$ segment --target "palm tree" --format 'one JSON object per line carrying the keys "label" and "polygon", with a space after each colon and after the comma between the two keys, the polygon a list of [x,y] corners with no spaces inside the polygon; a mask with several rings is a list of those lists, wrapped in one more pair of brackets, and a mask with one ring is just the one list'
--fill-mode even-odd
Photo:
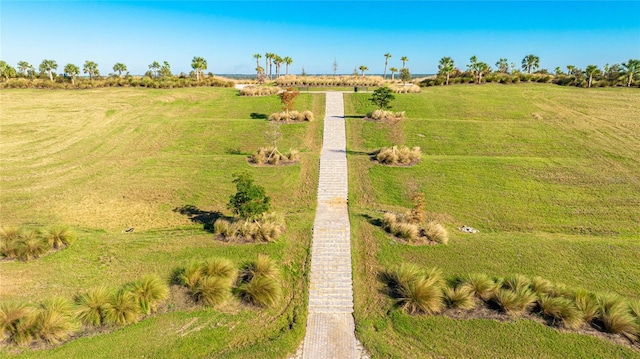
{"label": "palm tree", "polygon": [[122,72],[126,72],[127,70],[127,68],[125,64],[121,63],[116,63],[113,67],[114,72],[118,72],[120,78],[121,76],[122,78]]}
{"label": "palm tree", "polygon": [[574,75],[574,70],[575,72],[576,67],[572,65],[567,65],[568,75]]}
{"label": "palm tree", "polygon": [[151,71],[153,75],[153,77],[158,77],[158,72],[161,66],[158,61],[154,61],[153,63],[148,66]]}
{"label": "palm tree", "polygon": [[362,64],[359,68],[359,70],[361,70],[363,78],[364,76],[365,71],[369,70],[368,69],[368,67],[363,65]]}
{"label": "palm tree", "polygon": [[522,69],[525,70],[530,74],[532,73],[532,70],[536,70],[539,66],[539,57],[532,54],[528,54],[530,55],[525,56],[522,61]]}
{"label": "palm tree", "polygon": [[93,76],[95,75],[99,75],[98,64],[92,61],[87,60],[83,66],[83,72],[89,74],[90,80],[91,81]]}
{"label": "palm tree", "polygon": [[487,72],[488,72],[489,68],[488,64],[487,64],[483,62],[478,62],[477,58],[475,55],[470,58],[470,63],[468,66],[469,69],[474,75],[478,77],[478,84],[480,84],[482,79],[482,75]]}
{"label": "palm tree", "polygon": [[506,58],[500,58],[496,64],[495,64],[498,69],[498,72],[507,73],[508,73],[509,66],[508,61]]}
{"label": "palm tree", "polygon": [[273,60],[274,60],[276,55],[273,53],[266,53],[265,56],[268,61],[268,67],[267,65],[268,73],[269,73],[268,78],[271,79],[272,77],[272,70]]}
{"label": "palm tree", "polygon": [[293,62],[292,58],[288,56],[285,56],[283,60],[286,66],[286,75],[290,74],[289,73],[289,67]]}
{"label": "palm tree", "polygon": [[262,56],[261,54],[257,53],[252,56],[256,59],[256,70],[258,73],[258,75],[260,71],[258,70],[260,67],[259,61]]}
{"label": "palm tree", "polygon": [[588,65],[585,70],[585,74],[589,77],[588,80],[588,87],[590,88],[592,84],[593,76],[600,72],[600,71],[596,65]]}
{"label": "palm tree", "polygon": [[454,69],[455,64],[453,59],[449,57],[444,57],[442,58],[441,58],[438,66],[439,72],[446,75],[446,80],[445,85],[449,85],[450,74]]}
{"label": "palm tree", "polygon": [[407,58],[409,57],[403,56],[401,58],[402,64],[403,62],[402,68],[405,68],[405,63],[410,60]]}
{"label": "palm tree", "polygon": [[8,79],[12,77],[15,77],[16,73],[15,69],[11,66],[5,61],[4,60],[0,60],[0,74],[3,78]]}
{"label": "palm tree", "polygon": [[624,73],[628,77],[628,81],[627,86],[630,87],[633,81],[633,79],[639,72],[640,74],[640,60],[636,59],[631,59],[626,63],[622,63],[622,66],[625,68]]}
{"label": "palm tree", "polygon": [[18,69],[25,77],[27,76],[27,72],[28,70],[33,68],[34,67],[27,62],[25,61],[19,61],[17,65]]}
{"label": "palm tree", "polygon": [[271,53],[267,53],[269,52],[265,53],[265,69],[264,67],[265,74],[268,78],[269,60],[270,62]]}
{"label": "palm tree", "polygon": [[53,81],[53,70],[57,69],[59,67],[58,66],[55,60],[50,60],[44,59],[46,60],[43,60],[39,67],[40,71],[48,73],[48,74],[50,81]]}
{"label": "palm tree", "polygon": [[394,73],[398,72],[398,69],[394,67],[392,67],[389,69],[392,75],[392,82],[394,79]]}
{"label": "palm tree", "polygon": [[556,67],[554,71],[555,73],[555,75],[561,75],[562,73],[562,71],[560,67]]}
{"label": "palm tree", "polygon": [[75,77],[80,73],[80,69],[75,65],[70,63],[64,67],[64,73],[68,75],[71,79],[72,85],[75,85]]}
{"label": "palm tree", "polygon": [[386,74],[388,63],[388,59],[392,57],[393,56],[389,53],[386,53],[384,54],[385,58],[385,62],[384,75],[384,79],[386,79]]}
{"label": "palm tree", "polygon": [[195,70],[196,74],[196,78],[198,82],[202,76],[202,72],[207,69],[207,62],[204,58],[200,57],[194,57],[192,60],[191,67]]}
{"label": "palm tree", "polygon": [[280,74],[280,68],[283,61],[283,59],[278,55],[274,55],[273,60],[274,63],[276,67],[276,78],[279,78]]}

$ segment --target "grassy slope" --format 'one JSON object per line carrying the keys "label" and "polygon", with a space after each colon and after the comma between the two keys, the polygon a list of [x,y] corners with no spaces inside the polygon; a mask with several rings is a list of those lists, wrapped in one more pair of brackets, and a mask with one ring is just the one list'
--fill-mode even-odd
{"label": "grassy slope", "polygon": [[[421,357],[428,353],[450,357],[517,357],[532,352],[541,357],[620,356],[640,356],[637,352],[588,336],[565,334],[533,322],[491,323],[481,320],[460,321],[443,317],[417,318],[395,312],[375,276],[378,270],[404,262],[441,267],[447,277],[476,271],[498,276],[514,273],[543,276],[554,281],[598,291],[614,291],[629,297],[640,298],[640,226],[640,113],[640,92],[626,89],[587,90],[544,85],[499,86],[500,85],[427,88],[420,94],[398,95],[393,104],[395,110],[406,110],[408,119],[395,126],[384,125],[363,121],[358,117],[371,109],[367,95],[347,95],[350,178],[350,202],[355,254],[356,314],[359,336],[372,353],[385,357]],[[382,217],[381,210],[409,210],[413,191],[425,193],[428,211],[448,226],[451,239],[449,246],[417,247],[396,244],[371,223]],[[393,143],[422,147],[424,156],[419,165],[411,168],[385,168],[373,165],[368,159],[367,152]],[[463,223],[481,229],[480,234],[466,235],[454,230]]]}
{"label": "grassy slope", "polygon": [[[71,225],[80,233],[80,240],[70,248],[32,262],[0,262],[1,273],[0,300],[40,300],[57,295],[69,297],[81,289],[100,283],[119,286],[145,273],[157,273],[168,280],[173,269],[190,261],[215,255],[229,258],[239,265],[261,253],[268,253],[282,265],[287,300],[272,310],[256,311],[232,302],[219,311],[201,310],[163,314],[109,334],[75,340],[51,351],[26,351],[26,357],[86,357],[101,353],[106,357],[208,357],[222,353],[228,357],[241,356],[248,351],[270,357],[280,357],[295,350],[303,335],[306,297],[303,275],[314,212],[322,121],[283,126],[284,138],[278,147],[285,149],[292,147],[301,150],[301,164],[276,169],[251,167],[246,163],[246,155],[265,143],[266,120],[255,119],[280,109],[277,97],[261,98],[238,97],[233,89],[197,88],[170,90],[127,89],[104,89],[81,91],[2,90],[2,225],[17,225],[25,223],[44,226],[59,223]],[[241,170],[249,170],[271,197],[275,210],[286,214],[288,231],[278,243],[266,245],[242,245],[218,243],[197,223],[172,210],[189,204],[202,210],[230,214],[225,205],[234,190],[231,174]],[[323,119],[324,96],[302,94],[297,102],[296,108],[313,110],[317,118]],[[127,227],[137,228],[133,234],[121,233]]]}

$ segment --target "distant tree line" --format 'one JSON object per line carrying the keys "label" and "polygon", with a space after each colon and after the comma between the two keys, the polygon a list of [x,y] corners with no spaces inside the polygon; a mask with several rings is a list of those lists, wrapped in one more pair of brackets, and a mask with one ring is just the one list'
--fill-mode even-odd
{"label": "distant tree line", "polygon": [[16,69],[0,59],[0,73],[1,87],[26,88],[81,88],[104,87],[141,87],[164,88],[202,86],[231,87],[235,83],[215,76],[210,72],[205,75],[204,71],[208,68],[206,59],[195,56],[192,61],[191,66],[193,70],[188,74],[183,73],[177,74],[172,74],[170,64],[164,60],[162,64],[156,60],[148,66],[148,71],[142,76],[133,76],[129,74],[127,67],[124,63],[119,62],[113,65],[113,73],[101,77],[97,62],[86,60],[82,67],[82,71],[88,78],[79,79],[80,67],[71,63],[65,65],[59,75],[56,71],[59,67],[55,60],[46,59],[41,62],[37,69],[27,61],[19,61]]}
{"label": "distant tree line", "polygon": [[631,59],[624,63],[611,65],[607,64],[601,68],[595,65],[588,65],[584,70],[572,65],[567,65],[567,72],[563,71],[560,67],[556,67],[552,74],[546,69],[540,69],[538,56],[531,54],[524,57],[519,68],[513,62],[509,62],[506,58],[500,58],[495,64],[495,70],[485,62],[480,62],[476,56],[472,56],[465,70],[456,67],[454,60],[449,57],[442,57],[439,62],[437,75],[420,82],[423,86],[446,85],[458,83],[477,83],[492,82],[505,83],[534,82],[553,83],[566,86],[595,87],[617,86],[640,87],[640,59]]}

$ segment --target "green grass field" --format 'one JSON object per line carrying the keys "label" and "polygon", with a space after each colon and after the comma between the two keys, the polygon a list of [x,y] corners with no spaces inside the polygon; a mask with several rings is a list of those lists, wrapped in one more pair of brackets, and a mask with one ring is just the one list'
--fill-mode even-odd
{"label": "green grass field", "polygon": [[[87,287],[101,283],[116,287],[152,272],[169,281],[174,268],[212,256],[228,257],[238,266],[264,252],[281,264],[285,299],[271,310],[254,309],[234,300],[217,309],[187,306],[175,290],[160,313],[142,322],[102,334],[95,332],[51,349],[31,348],[0,348],[0,356],[39,358],[153,357],[157,358],[252,357],[281,358],[295,351],[304,336],[307,294],[306,271],[316,202],[318,163],[324,113],[324,94],[302,93],[295,109],[314,111],[316,122],[281,126],[285,135],[278,147],[300,149],[301,164],[277,168],[248,166],[246,156],[265,144],[266,116],[281,109],[277,97],[239,97],[234,89],[199,88],[162,90],[115,88],[77,91],[1,90],[0,225],[70,225],[80,236],[70,248],[30,262],[0,261],[0,301],[38,301],[56,296],[69,297]],[[640,357],[640,351],[593,335],[559,331],[529,319],[501,322],[479,318],[463,320],[442,316],[409,316],[394,308],[377,277],[381,270],[405,262],[442,269],[446,278],[476,271],[497,277],[520,272],[595,291],[611,291],[640,300],[640,94],[636,89],[582,89],[546,85],[505,85],[431,87],[418,94],[397,95],[392,109],[407,112],[407,119],[393,126],[365,121],[361,117],[372,108],[368,94],[345,94],[357,335],[373,357],[413,358],[436,357],[569,357]],[[273,244],[235,244],[218,242],[198,223],[175,210],[190,204],[207,215],[230,214],[225,205],[234,190],[232,173],[247,169],[272,198],[273,209],[286,215],[287,233]],[[395,242],[374,224],[384,210],[405,211],[411,207],[411,195],[417,191],[424,193],[429,214],[446,225],[450,235],[449,246],[409,246]],[[367,152],[393,144],[423,147],[423,158],[415,168],[380,167],[370,162]],[[480,234],[462,234],[455,229],[464,224],[480,229]],[[134,233],[121,232],[134,226]]]}
{"label": "green grass field", "polygon": [[[372,354],[381,357],[526,357],[534,353],[536,357],[640,357],[640,352],[588,335],[566,334],[530,320],[503,323],[479,319],[457,320],[442,316],[431,317],[409,316],[393,308],[392,301],[382,293],[383,285],[376,276],[379,271],[406,262],[428,267],[440,267],[448,278],[476,272],[497,276],[519,273],[530,276],[540,275],[553,281],[594,291],[612,291],[631,298],[640,299],[640,105],[640,92],[626,89],[585,90],[545,85],[427,87],[421,94],[397,95],[392,110],[407,112],[407,119],[395,125],[366,122],[360,118],[372,108],[367,95],[347,94],[346,107],[350,177],[350,204],[354,250],[356,317],[359,337]],[[414,192],[424,192],[428,214],[446,224],[451,238],[448,246],[412,246],[396,243],[372,222],[382,218],[382,210],[407,211],[412,207],[411,197]],[[366,153],[393,144],[422,147],[423,158],[417,166],[409,168],[389,168],[373,164]],[[455,229],[466,224],[480,230],[478,234],[462,234]]]}
{"label": "green grass field", "polygon": [[[245,157],[260,146],[267,145],[265,117],[281,108],[277,96],[258,98],[239,97],[234,89],[199,88],[168,90],[128,89],[103,89],[78,91],[1,90],[2,119],[2,225],[48,226],[54,224],[70,225],[79,235],[77,243],[67,249],[30,262],[0,261],[0,301],[37,301],[56,296],[69,298],[82,289],[99,284],[118,287],[147,273],[155,273],[168,281],[174,269],[191,261],[216,256],[227,257],[239,266],[262,252],[275,258],[282,267],[285,300],[273,309],[260,310],[247,307],[234,300],[218,310],[184,307],[170,302],[170,308],[148,320],[105,334],[77,339],[50,351],[24,350],[24,357],[208,357],[212,356],[244,357],[249,353],[278,358],[295,351],[303,336],[306,314],[306,284],[304,276],[314,214],[324,101],[324,95],[302,94],[296,104],[296,109],[311,109],[320,121],[282,126],[284,137],[279,144],[281,149],[295,148],[301,151],[299,165],[274,168],[248,166]],[[232,214],[225,206],[235,189],[232,181],[232,173],[248,170],[272,198],[273,210],[286,214],[288,229],[284,236],[274,244],[232,244],[219,242],[198,223],[173,210],[191,204],[205,213]],[[128,227],[135,227],[134,233],[122,233]]]}

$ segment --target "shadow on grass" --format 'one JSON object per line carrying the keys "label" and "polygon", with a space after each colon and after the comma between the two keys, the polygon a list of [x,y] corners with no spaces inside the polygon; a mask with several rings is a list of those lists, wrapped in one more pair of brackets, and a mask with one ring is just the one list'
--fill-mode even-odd
{"label": "shadow on grass", "polygon": [[362,119],[366,116],[362,115],[348,115],[343,117],[346,119]]}
{"label": "shadow on grass", "polygon": [[213,226],[216,220],[220,218],[228,219],[228,217],[217,211],[204,211],[200,209],[193,205],[183,205],[185,206],[173,208],[173,212],[179,213],[188,217],[192,222],[202,224],[205,231],[213,233],[214,229]]}
{"label": "shadow on grass", "polygon": [[382,228],[383,224],[382,220],[381,219],[372,217],[368,214],[360,214],[361,217],[365,219],[371,224],[378,227]]}
{"label": "shadow on grass", "polygon": [[252,112],[250,115],[250,118],[253,119],[268,119],[268,118],[267,114],[261,113]]}
{"label": "shadow on grass", "polygon": [[350,155],[365,156],[370,156],[371,154],[371,153],[363,151],[347,150],[346,149],[346,154]]}
{"label": "shadow on grass", "polygon": [[237,148],[227,148],[226,151],[227,154],[236,155],[241,155],[243,154],[239,147]]}

